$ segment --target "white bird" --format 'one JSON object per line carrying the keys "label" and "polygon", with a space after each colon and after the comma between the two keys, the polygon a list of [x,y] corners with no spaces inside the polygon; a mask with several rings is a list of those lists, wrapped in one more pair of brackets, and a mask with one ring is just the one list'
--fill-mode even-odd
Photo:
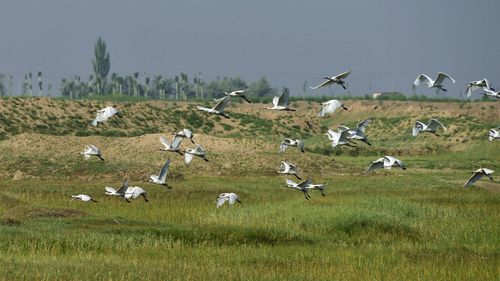
{"label": "white bird", "polygon": [[91,201],[97,203],[97,201],[91,198],[91,196],[83,194],[78,194],[80,195],[71,195],[72,199],[70,200],[80,200],[86,202]]}
{"label": "white bird", "polygon": [[122,185],[118,190],[110,186],[106,186],[105,189],[105,195],[115,196],[119,196],[124,197],[125,193],[129,186],[128,185],[128,181],[129,180],[125,179]]}
{"label": "white bird", "polygon": [[194,144],[196,144],[193,140],[193,136],[194,136],[192,132],[188,129],[185,128],[180,131],[176,133],[174,133],[174,137],[175,136],[188,139]]}
{"label": "white bird", "polygon": [[168,158],[160,170],[158,174],[159,175],[150,175],[150,177],[149,182],[169,187],[166,181],[168,171],[171,160],[169,159]]}
{"label": "white bird", "polygon": [[196,148],[192,149],[186,149],[184,152],[184,159],[186,164],[189,165],[195,155],[203,159],[204,161],[209,162],[209,161],[206,157],[206,152],[204,148],[201,145],[197,144],[196,143]]}
{"label": "white bird", "polygon": [[326,188],[326,184],[312,184],[312,183],[308,185],[307,184],[306,189],[311,190],[320,190],[320,191],[323,197],[324,195],[325,197],[324,190]]}
{"label": "white bird", "polygon": [[395,167],[399,167],[404,170],[406,170],[406,168],[404,162],[394,157],[390,156],[385,156],[383,157],[378,159],[372,162],[370,166],[368,168],[364,173],[366,173],[374,170],[383,168],[386,169],[390,169],[394,166]]}
{"label": "white bird", "polygon": [[[238,97],[243,98],[246,102],[251,103],[252,103],[244,94],[244,93],[249,90],[247,89],[243,90],[238,90],[230,92],[231,93],[225,92],[224,94],[225,96],[234,97]],[[213,100],[217,102],[219,101],[224,98],[224,97],[219,99],[215,99]]]}
{"label": "white bird", "polygon": [[284,152],[289,146],[293,147],[297,147],[301,150],[300,151],[304,153],[305,152],[304,148],[304,144],[303,140],[299,139],[293,140],[289,138],[286,138],[281,142],[280,147],[280,152]]}
{"label": "white bird", "polygon": [[164,146],[164,148],[160,148],[159,150],[164,151],[169,151],[178,153],[182,155],[183,155],[181,151],[180,152],[180,147],[179,147],[183,139],[183,137],[175,135],[173,138],[172,143],[169,143],[167,139],[165,137],[161,136],[160,137],[160,141]]}
{"label": "white bird", "polygon": [[329,77],[324,77],[325,81],[318,85],[313,87],[309,87],[312,89],[317,89],[321,87],[329,86],[333,84],[338,84],[344,88],[346,91],[345,83],[344,79],[348,77],[350,74],[352,70],[348,70],[348,71],[342,73],[335,76]]}
{"label": "white bird", "polygon": [[222,193],[218,196],[216,204],[217,208],[218,208],[223,205],[227,200],[229,202],[227,203],[231,206],[237,202],[242,203],[239,199],[239,196],[235,193]]}
{"label": "white bird", "polygon": [[308,201],[310,197],[310,196],[308,193],[307,185],[308,187],[311,183],[311,179],[309,176],[307,179],[299,183],[297,183],[289,179],[286,179],[286,183],[288,188],[299,190],[303,192],[304,196]]}
{"label": "white bird", "polygon": [[328,131],[326,134],[328,137],[332,142],[332,147],[334,147],[344,145],[352,147],[356,147],[356,145],[353,145],[351,140],[348,139],[349,134],[350,136],[349,130],[343,130],[341,126],[340,131],[336,132],[330,129]]}
{"label": "white bird", "polygon": [[281,174],[285,174],[294,175],[297,179],[301,180],[301,179],[298,175],[297,168],[294,164],[286,162],[281,161],[280,169],[277,172]]}
{"label": "white bird", "polygon": [[437,120],[435,119],[431,119],[430,123],[426,125],[420,121],[416,121],[413,128],[412,133],[412,134],[415,138],[420,132],[428,132],[437,135],[438,137],[437,130],[441,128],[445,130],[446,131],[447,130],[443,124]]}
{"label": "white bird", "polygon": [[344,104],[338,100],[333,99],[322,103],[322,107],[319,113],[318,114],[319,117],[323,117],[329,114],[334,112],[340,107],[344,109],[344,110],[348,110],[348,108],[344,106]]}
{"label": "white bird", "polygon": [[500,140],[500,129],[498,128],[494,129],[490,129],[489,132],[489,138],[488,136],[489,141],[493,141],[495,139]]}
{"label": "white bird", "polygon": [[498,99],[500,99],[500,91],[496,91],[491,88],[485,88],[487,87],[483,88],[484,93],[481,93],[485,96],[490,97],[494,97]]}
{"label": "white bird", "polygon": [[93,145],[86,145],[83,152],[81,152],[79,153],[85,157],[85,159],[89,159],[91,156],[95,156],[104,161],[104,159],[99,148]]}
{"label": "white bird", "polygon": [[486,88],[490,88],[489,83],[490,82],[486,79],[481,79],[483,80],[473,81],[472,81],[466,84],[465,95],[466,97],[470,97],[471,96],[473,91],[480,89]]}
{"label": "white bird", "polygon": [[467,181],[464,185],[464,187],[469,187],[484,176],[488,177],[492,182],[493,180],[493,179],[491,175],[494,171],[486,168],[481,168],[472,173],[474,174],[467,180]]}
{"label": "white bird", "polygon": [[283,91],[280,96],[276,96],[274,97],[273,98],[272,104],[273,102],[273,107],[269,108],[265,108],[270,110],[287,111],[295,111],[295,109],[290,109],[288,106],[289,94],[289,90],[286,88],[284,88]]}
{"label": "white bird", "polygon": [[368,140],[368,139],[365,133],[366,126],[368,126],[373,120],[373,118],[368,118],[358,123],[356,128],[355,130],[348,128],[350,127],[343,126],[339,126],[340,131],[341,130],[347,130],[348,134],[347,138],[350,139],[359,140],[364,142],[369,145],[371,145]]}
{"label": "white bird", "polygon": [[129,187],[126,191],[124,195],[125,200],[130,203],[129,199],[135,199],[141,196],[143,197],[145,202],[149,202],[149,199],[147,198],[147,194],[145,190],[144,191],[141,187],[135,186],[133,187]]}
{"label": "white bird", "polygon": [[92,121],[91,125],[96,126],[99,124],[97,123],[103,122],[107,120],[111,117],[115,115],[121,118],[124,116],[115,108],[110,106],[108,106],[101,110],[98,110],[97,113],[96,118]]}
{"label": "white bird", "polygon": [[229,101],[229,96],[225,96],[224,98],[220,99],[216,105],[212,108],[208,108],[200,106],[196,106],[198,110],[214,114],[220,115],[226,118],[230,118],[229,116],[224,113],[224,108],[228,105]]}
{"label": "white bird", "polygon": [[424,85],[428,87],[429,88],[435,88],[446,92],[447,90],[443,87],[442,83],[443,83],[445,79],[448,79],[454,83],[455,83],[455,80],[445,73],[439,72],[438,73],[436,80],[432,80],[428,75],[422,74],[418,75],[414,83],[415,86]]}

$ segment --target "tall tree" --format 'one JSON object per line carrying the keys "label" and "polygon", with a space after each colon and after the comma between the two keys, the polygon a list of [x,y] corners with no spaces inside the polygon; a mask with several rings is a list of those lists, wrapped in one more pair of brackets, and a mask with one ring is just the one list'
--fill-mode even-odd
{"label": "tall tree", "polygon": [[42,96],[42,83],[43,85],[42,76],[42,71],[39,71],[37,72],[38,76],[38,82],[39,92],[39,96]]}
{"label": "tall tree", "polygon": [[2,97],[6,95],[5,87],[4,84],[3,80],[5,76],[3,73],[0,73],[0,96],[2,96]]}
{"label": "tall tree", "polygon": [[100,94],[104,92],[106,82],[106,78],[110,69],[110,56],[107,50],[106,44],[100,36],[94,46],[94,59],[92,62],[96,81],[97,93]]}

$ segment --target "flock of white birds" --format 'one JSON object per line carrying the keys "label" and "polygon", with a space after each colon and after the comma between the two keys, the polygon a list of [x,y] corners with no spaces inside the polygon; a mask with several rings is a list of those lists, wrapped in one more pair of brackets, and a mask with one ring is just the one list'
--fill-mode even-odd
{"label": "flock of white birds", "polygon": [[[205,161],[209,161],[206,157],[206,151],[202,145],[198,144],[193,140],[194,134],[188,129],[184,129],[178,132],[174,132],[171,143],[165,136],[160,136],[160,141],[163,146],[160,151],[174,152],[183,156],[186,164],[190,164],[195,156]],[[343,125],[338,126],[337,131],[329,129],[326,133],[333,147],[345,146],[356,147],[356,141],[360,141],[366,144],[371,145],[365,132],[368,125],[372,122],[374,118],[368,118],[358,123],[356,128],[352,129]],[[139,186],[129,186],[126,178],[121,187],[117,189],[109,186],[105,186],[105,195],[121,197],[128,202],[141,196],[148,202],[147,192]],[[224,111],[231,98],[243,98],[247,103],[252,103],[245,95],[246,90],[238,90],[229,93],[225,92],[222,98],[213,100],[217,103],[213,108],[197,106],[197,110],[230,118]],[[447,91],[444,87],[443,82],[448,79],[455,84],[455,80],[445,73],[439,72],[435,80],[424,74],[419,74],[414,82],[415,86],[422,85],[442,91]],[[289,179],[285,179],[286,187],[303,192],[305,199],[310,200],[309,190],[319,190],[324,197],[325,184],[313,184],[310,176],[305,180],[297,183]],[[392,156],[384,156],[372,162],[364,173],[368,173],[377,169],[389,169],[396,167],[406,170],[404,162]],[[446,127],[436,119],[431,119],[428,124],[417,120],[413,127],[412,134],[415,138],[420,133],[427,132],[439,136],[438,131],[442,130],[446,131]],[[500,93],[491,88],[487,79],[472,81],[466,84],[466,96],[470,97],[473,91],[480,89],[484,91],[483,95],[500,98]],[[265,109],[281,111],[296,111],[289,107],[289,91],[285,88],[279,96],[275,96],[272,101],[273,106]],[[346,89],[346,79],[351,73],[351,69],[338,75],[330,77],[325,77],[325,81],[310,89],[316,89],[336,84]],[[124,117],[116,108],[109,106],[101,110],[97,111],[97,115],[91,124],[96,127],[99,123],[104,122],[113,116]],[[334,112],[339,108],[349,110],[341,101],[333,99],[322,103],[318,116],[323,117]],[[167,175],[171,160],[167,159],[157,175],[150,175],[149,182],[171,188],[167,183]],[[282,154],[289,147],[297,147],[300,152],[305,153],[305,145],[303,140],[299,139],[286,138],[281,142],[279,150]],[[481,168],[474,172],[464,185],[467,188],[484,176],[488,177],[492,182],[493,169]],[[234,193],[222,193],[217,197],[216,204],[217,209],[227,201],[230,206],[237,202],[241,203],[238,195]],[[288,162],[281,161],[281,165],[277,173],[285,175],[292,175],[301,180],[297,166]],[[81,154],[87,159],[94,155],[104,162],[101,150],[93,145],[87,145]],[[97,202],[90,196],[85,194],[71,195],[72,200],[79,200],[87,202]],[[494,128],[489,131],[489,141],[500,140],[500,128]],[[180,145],[184,139],[189,139],[195,147],[181,150]]]}

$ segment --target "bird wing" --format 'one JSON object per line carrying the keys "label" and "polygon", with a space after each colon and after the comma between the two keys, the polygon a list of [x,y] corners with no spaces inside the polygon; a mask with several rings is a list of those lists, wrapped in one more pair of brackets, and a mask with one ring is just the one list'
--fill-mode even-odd
{"label": "bird wing", "polygon": [[311,184],[312,180],[309,176],[307,179],[299,183],[297,186],[301,188],[305,188],[309,185]]}
{"label": "bird wing", "polygon": [[349,70],[347,71],[337,75],[334,77],[333,78],[338,80],[342,80],[348,77],[350,74],[352,70]]}
{"label": "bird wing", "polygon": [[377,160],[372,162],[371,164],[364,173],[366,173],[370,171],[372,171],[376,169],[382,169],[384,166],[384,158],[380,158]]}
{"label": "bird wing", "polygon": [[448,75],[442,72],[438,72],[437,78],[436,78],[435,83],[436,85],[440,85],[445,81],[443,80],[448,79],[454,83],[455,83],[455,80]]}
{"label": "bird wing", "polygon": [[496,92],[492,89],[489,87],[484,87],[481,89],[487,93],[491,94],[492,95],[496,95],[497,92]]}
{"label": "bird wing", "polygon": [[158,179],[162,182],[165,182],[166,180],[167,175],[169,167],[171,160],[169,159],[168,158],[162,167],[158,175]]}
{"label": "bird wing", "polygon": [[402,169],[406,169],[404,163],[400,160],[394,157],[390,156],[386,156],[384,157],[388,162],[388,166],[394,166],[392,165],[396,164],[402,168]]}
{"label": "bird wing", "polygon": [[280,152],[284,152],[287,148],[288,147],[287,142],[288,142],[290,141],[286,141],[289,139],[284,139],[280,145]]}
{"label": "bird wing", "polygon": [[334,99],[335,100],[332,100],[328,101],[328,105],[325,109],[326,113],[331,113],[335,112],[338,108],[342,106],[342,102],[339,101]]}
{"label": "bird wing", "polygon": [[420,84],[425,85],[430,85],[428,84],[432,83],[432,79],[426,75],[424,74],[419,74],[414,82],[415,87],[416,86],[419,86]]}
{"label": "bird wing", "polygon": [[289,91],[288,89],[284,89],[282,94],[279,98],[278,105],[282,106],[286,106],[285,107],[288,105],[289,95]]}
{"label": "bird wing", "polygon": [[160,136],[160,141],[165,147],[166,148],[170,148],[170,144],[167,139],[163,136]]}
{"label": "bird wing", "polygon": [[338,143],[341,135],[340,134],[340,133],[334,131],[330,129],[329,128],[328,133],[329,138],[332,142],[332,146],[335,147]]}
{"label": "bird wing", "polygon": [[445,131],[446,129],[442,123],[435,119],[431,119],[431,120],[427,127],[433,130],[436,130],[440,128],[440,127],[444,129]]}
{"label": "bird wing", "polygon": [[495,170],[488,169],[486,168],[481,169],[483,170],[486,175],[492,174],[494,171]]}
{"label": "bird wing", "polygon": [[224,109],[227,105],[229,101],[229,96],[225,96],[227,97],[222,98],[216,105],[213,109],[217,111],[223,111]]}
{"label": "bird wing", "polygon": [[333,80],[329,79],[324,81],[323,82],[316,86],[310,87],[310,89],[318,89],[318,88],[327,86],[333,83]]}
{"label": "bird wing", "polygon": [[351,133],[347,130],[346,132],[345,130],[341,132],[340,133],[339,141],[346,141],[348,137],[349,137]]}
{"label": "bird wing", "polygon": [[186,164],[190,164],[190,162],[191,162],[193,158],[193,154],[186,151],[185,151],[184,155],[184,159]]}
{"label": "bird wing", "polygon": [[480,179],[483,175],[483,173],[479,172],[476,171],[467,181],[464,185],[464,187],[466,187],[470,186]]}
{"label": "bird wing", "polygon": [[274,106],[277,106],[279,102],[280,96],[274,96],[272,102]]}
{"label": "bird wing", "polygon": [[281,172],[287,172],[287,167],[289,167],[288,163],[281,161],[280,167],[278,171]]}
{"label": "bird wing", "polygon": [[176,149],[178,149],[183,139],[183,137],[179,136],[174,136],[174,139],[173,137],[171,148],[175,150]]}
{"label": "bird wing", "polygon": [[373,118],[368,118],[362,121],[357,124],[357,129],[362,132],[364,133],[365,131],[366,126],[368,126],[373,120]]}
{"label": "bird wing", "polygon": [[126,193],[129,187],[128,179],[125,179],[122,185],[116,192],[123,195],[124,194]]}
{"label": "bird wing", "polygon": [[236,201],[238,198],[238,196],[234,193],[230,193],[229,196],[229,205],[233,205]]}
{"label": "bird wing", "polygon": [[192,132],[188,129],[185,129],[185,127],[182,131],[187,139],[188,137],[189,139],[193,137],[193,136]]}
{"label": "bird wing", "polygon": [[106,186],[105,189],[106,192],[111,193],[115,193],[118,191],[114,188],[109,186]]}
{"label": "bird wing", "polygon": [[293,187],[297,186],[297,183],[292,180],[288,179],[286,179],[286,183],[288,187]]}
{"label": "bird wing", "polygon": [[300,139],[297,139],[296,142],[299,149],[303,152],[305,152],[304,147],[304,141]]}
{"label": "bird wing", "polygon": [[225,195],[224,197],[222,194],[217,198],[217,208],[218,208],[224,204],[228,199]]}
{"label": "bird wing", "polygon": [[97,155],[100,155],[100,149],[93,145],[89,145],[88,148],[89,146],[89,153]]}
{"label": "bird wing", "polygon": [[195,150],[199,155],[203,155],[206,154],[206,151],[203,146],[202,146],[198,144],[197,143]]}
{"label": "bird wing", "polygon": [[417,136],[420,131],[426,127],[427,126],[423,123],[419,121],[416,121],[413,127],[412,135],[415,137]]}

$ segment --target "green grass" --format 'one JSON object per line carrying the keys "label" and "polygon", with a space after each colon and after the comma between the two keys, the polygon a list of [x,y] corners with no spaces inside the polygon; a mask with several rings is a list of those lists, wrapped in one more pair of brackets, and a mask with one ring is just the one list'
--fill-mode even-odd
{"label": "green grass", "polygon": [[[493,280],[498,277],[500,200],[500,194],[477,187],[466,189],[461,187],[462,178],[468,175],[460,169],[425,171],[426,163],[438,161],[461,162],[457,154],[406,159],[410,168],[406,171],[379,171],[371,175],[361,177],[356,173],[313,180],[329,184],[324,198],[317,192],[311,192],[313,199],[306,201],[300,192],[285,189],[283,177],[206,177],[194,176],[170,181],[174,189],[168,190],[135,180],[130,184],[142,186],[149,192],[151,203],[135,200],[131,204],[103,195],[104,185],[118,185],[120,181],[112,178],[87,181],[55,176],[43,179],[28,179],[24,181],[2,180],[0,194],[0,280],[70,280],[93,279],[128,280],[132,279],[259,280],[333,280]],[[215,197],[226,190],[238,193],[243,203],[234,207],[215,209]],[[91,193],[99,203],[69,202],[69,194]],[[476,161],[482,159],[498,169],[498,159],[486,152],[472,157]],[[342,155],[338,160],[364,166],[369,157],[354,158]],[[69,169],[62,166],[54,169]]]}

